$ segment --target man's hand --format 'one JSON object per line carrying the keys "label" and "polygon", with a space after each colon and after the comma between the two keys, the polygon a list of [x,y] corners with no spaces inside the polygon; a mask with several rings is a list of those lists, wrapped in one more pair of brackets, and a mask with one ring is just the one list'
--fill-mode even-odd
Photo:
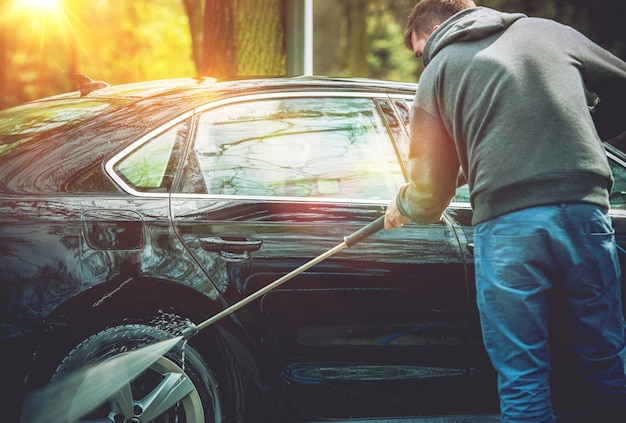
{"label": "man's hand", "polygon": [[385,219],[384,223],[385,229],[390,230],[401,227],[405,224],[410,222],[410,219],[400,213],[396,205],[396,198],[394,197],[388,206],[385,215]]}

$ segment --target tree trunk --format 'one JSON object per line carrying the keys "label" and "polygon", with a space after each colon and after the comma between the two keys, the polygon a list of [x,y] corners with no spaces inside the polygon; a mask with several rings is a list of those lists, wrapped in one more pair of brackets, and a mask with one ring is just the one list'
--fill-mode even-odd
{"label": "tree trunk", "polygon": [[237,53],[236,58],[238,74],[243,76],[260,75],[276,76],[285,74],[285,57],[284,2],[277,0],[238,0],[236,27]]}
{"label": "tree trunk", "polygon": [[[8,35],[10,31],[8,27],[10,20],[6,19],[0,19],[0,97],[0,111],[10,105],[9,97],[10,93],[8,77],[7,66],[10,65],[8,51],[9,46],[8,43]],[[6,0],[0,0],[0,16],[5,17],[9,15],[9,9],[10,3]]]}
{"label": "tree trunk", "polygon": [[[239,76],[273,76],[285,74],[285,0],[205,0],[202,43],[203,47],[197,65],[199,75],[215,77],[221,79]],[[192,10],[198,10],[193,0],[185,0],[188,14]],[[190,22],[194,19],[190,15]]]}
{"label": "tree trunk", "polygon": [[204,11],[203,42],[202,59],[198,71],[199,75],[204,76],[211,76],[219,79],[231,77],[237,74],[234,32],[234,2],[230,0],[206,0]]}
{"label": "tree trunk", "polygon": [[4,87],[0,91],[0,110],[5,109],[8,103],[7,92],[8,82],[6,76],[6,69],[8,61],[7,48],[7,32],[5,28],[5,23],[0,20],[0,87]]}
{"label": "tree trunk", "polygon": [[348,21],[347,56],[350,76],[364,77],[368,77],[369,73],[367,61],[368,44],[367,39],[367,14],[368,0],[348,0],[346,3],[346,14]]}
{"label": "tree trunk", "polygon": [[202,52],[203,40],[203,29],[204,17],[203,12],[204,4],[203,0],[182,0],[188,17],[192,46],[192,57],[197,71],[203,68],[203,56]]}

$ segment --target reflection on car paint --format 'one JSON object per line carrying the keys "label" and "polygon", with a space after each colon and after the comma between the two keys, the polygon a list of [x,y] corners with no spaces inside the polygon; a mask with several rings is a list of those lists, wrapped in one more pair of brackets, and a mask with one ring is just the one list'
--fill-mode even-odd
{"label": "reflection on car paint", "polygon": [[465,369],[457,369],[421,366],[387,365],[381,365],[362,363],[339,363],[335,366],[329,368],[323,363],[308,363],[304,365],[295,365],[289,366],[281,373],[281,377],[288,383],[317,384],[333,383],[339,381],[356,381],[363,382],[386,381],[398,381],[418,379],[461,377],[466,375]]}

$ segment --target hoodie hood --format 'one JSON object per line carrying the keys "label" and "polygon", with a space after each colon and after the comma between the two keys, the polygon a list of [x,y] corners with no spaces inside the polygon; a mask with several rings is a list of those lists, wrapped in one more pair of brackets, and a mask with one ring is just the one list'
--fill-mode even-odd
{"label": "hoodie hood", "polygon": [[521,13],[506,13],[483,7],[477,7],[464,10],[456,14],[447,20],[431,34],[425,46],[423,59],[425,67],[435,55],[442,49],[448,45],[457,42],[469,41],[482,39],[505,30],[517,20],[527,16]]}

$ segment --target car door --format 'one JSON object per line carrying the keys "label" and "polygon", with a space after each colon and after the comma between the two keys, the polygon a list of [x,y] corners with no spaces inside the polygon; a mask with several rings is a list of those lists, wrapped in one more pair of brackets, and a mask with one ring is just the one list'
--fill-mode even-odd
{"label": "car door", "polygon": [[[185,172],[178,192],[171,195],[171,214],[177,234],[216,286],[227,305],[235,303],[342,242],[344,238],[382,215],[404,179],[402,165],[391,139],[401,124],[390,125],[394,118],[387,98],[379,94],[311,92],[256,95],[218,101],[198,111],[194,135],[184,163]],[[434,380],[459,380],[467,376],[467,289],[466,272],[455,230],[447,218],[434,225],[407,224],[402,230],[382,231],[328,259],[237,311],[236,317],[262,351],[276,383],[280,381],[294,398],[332,391],[331,385],[349,386],[342,394],[368,391],[381,393],[402,385],[402,395],[408,396],[407,386],[426,386]],[[332,394],[337,407],[345,405],[342,395]],[[380,382],[388,386],[381,392]]]}

